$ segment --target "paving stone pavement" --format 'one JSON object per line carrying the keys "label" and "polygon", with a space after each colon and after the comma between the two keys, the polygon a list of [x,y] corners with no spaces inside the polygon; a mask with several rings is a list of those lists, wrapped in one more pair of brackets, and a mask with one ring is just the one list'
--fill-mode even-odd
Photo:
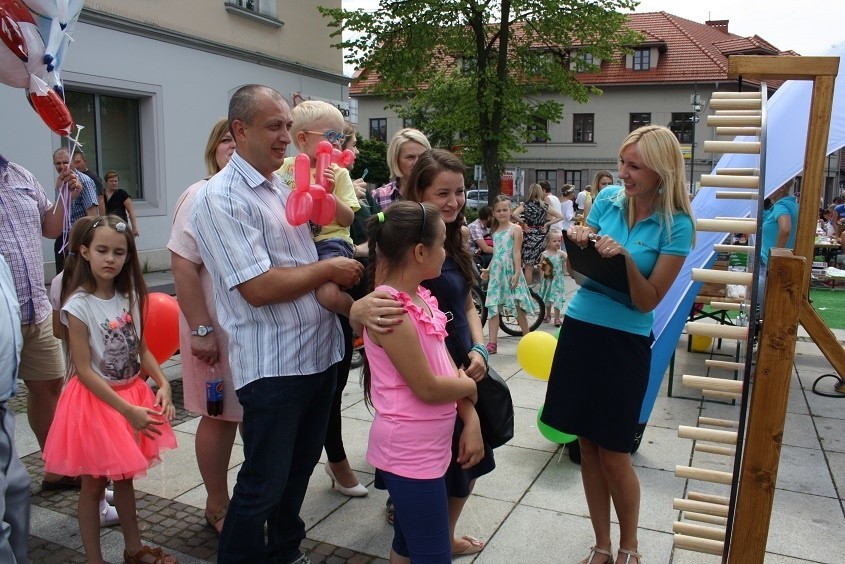
{"label": "paving stone pavement", "polygon": [[[501,335],[498,354],[490,362],[511,386],[516,410],[516,437],[495,452],[497,470],[479,481],[459,523],[459,534],[469,534],[489,541],[483,553],[459,561],[482,564],[575,562],[586,555],[586,548],[594,543],[584,501],[579,467],[570,462],[563,447],[547,442],[536,429],[537,410],[542,405],[546,383],[527,376],[520,368],[515,355],[518,339]],[[845,402],[813,395],[810,389],[815,378],[833,370],[800,329],[765,564],[842,563],[841,531],[845,528],[845,411]],[[706,354],[688,353],[683,338],[676,349],[674,397],[668,397],[665,378],[641,446],[633,461],[643,489],[638,536],[647,563],[714,564],[721,558],[672,548],[672,525],[678,517],[671,500],[689,490],[725,495],[724,489],[674,477],[675,465],[691,465],[730,470],[723,459],[693,452],[691,442],[677,438],[678,424],[694,425],[698,417],[736,418],[736,407],[722,402],[703,400],[697,392],[681,385],[681,373],[731,377],[705,368],[704,359],[732,360],[735,350],[727,340],[720,351],[714,345]],[[301,548],[314,563],[386,564],[392,534],[384,519],[385,493],[372,488],[373,470],[365,461],[367,434],[372,416],[364,406],[357,375],[353,374],[343,396],[343,424],[347,455],[358,477],[371,490],[368,497],[351,499],[331,490],[320,463],[314,471],[302,513],[308,535]],[[217,537],[205,522],[203,512],[205,496],[193,453],[197,417],[182,408],[181,367],[178,355],[162,366],[172,384],[177,414],[173,424],[180,445],[144,478],[136,481],[138,515],[144,542],[162,546],[186,564],[215,561]],[[42,459],[25,417],[26,388],[19,386],[19,395],[10,402],[17,419],[16,443],[33,480],[30,556],[33,563],[85,562],[76,517],[77,491],[40,492]],[[120,562],[124,543],[118,526],[102,529],[101,543],[107,562]],[[237,438],[229,474],[230,490],[244,456]],[[172,282],[168,274],[155,273],[147,279],[151,288]],[[555,328],[545,323],[540,329],[554,333]],[[611,526],[615,538],[619,531],[615,519]],[[567,279],[568,294],[576,285]]]}
{"label": "paving stone pavement", "polygon": [[[217,535],[207,524],[201,509],[151,494],[136,492],[137,511],[142,540],[146,543],[164,547],[168,551],[179,554],[180,562],[215,562],[217,553]],[[85,563],[86,559],[76,525],[78,490],[42,491],[40,479],[44,469],[40,451],[21,458],[32,478],[31,499],[34,515],[39,513],[37,509],[66,516],[71,523],[66,523],[70,537],[59,542],[30,534],[30,560],[34,563]],[[306,539],[301,546],[302,551],[308,555],[313,564],[371,564],[387,563],[384,559],[325,543]],[[177,414],[171,424],[175,427],[197,417],[183,408],[181,379],[171,380],[174,404],[177,408]],[[16,414],[24,414],[27,394],[25,385],[20,384],[17,396],[9,403]],[[103,531],[113,530],[119,533],[119,525]],[[192,558],[187,561],[182,555]]]}

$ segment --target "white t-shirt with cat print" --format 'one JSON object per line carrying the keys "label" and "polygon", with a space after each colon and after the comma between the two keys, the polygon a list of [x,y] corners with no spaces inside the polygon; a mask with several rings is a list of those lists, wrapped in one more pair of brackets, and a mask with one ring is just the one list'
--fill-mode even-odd
{"label": "white t-shirt with cat print", "polygon": [[139,350],[140,346],[137,307],[130,314],[128,297],[115,293],[113,298],[105,300],[88,293],[80,291],[72,295],[63,306],[61,312],[61,322],[68,326],[68,313],[81,320],[88,328],[92,369],[107,382],[113,385],[123,384],[140,372]]}

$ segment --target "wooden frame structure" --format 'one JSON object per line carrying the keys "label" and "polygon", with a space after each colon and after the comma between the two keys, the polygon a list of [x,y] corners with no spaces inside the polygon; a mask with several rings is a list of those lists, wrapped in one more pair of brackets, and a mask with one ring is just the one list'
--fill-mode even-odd
{"label": "wooden frame structure", "polygon": [[[816,205],[800,205],[794,252],[773,248],[770,257],[756,364],[752,376],[751,355],[746,355],[745,382],[684,375],[684,384],[701,389],[707,398],[742,399],[739,422],[701,418],[698,423],[706,428],[679,428],[679,436],[696,440],[695,451],[735,457],[734,473],[690,467],[676,467],[677,477],[731,485],[731,498],[689,492],[686,499],[676,499],[673,506],[690,522],[675,522],[675,547],[720,555],[727,564],[742,564],[764,561],[779,462],[798,326],[800,322],[840,376],[845,375],[845,351],[809,303],[809,292],[817,215]],[[839,66],[839,57],[791,57],[735,56],[729,58],[729,78],[761,80],[812,80],[813,84],[804,166],[803,201],[813,203],[820,200],[835,81]],[[721,135],[765,135],[765,94],[748,93],[715,94],[710,104],[718,110],[707,122]],[[701,185],[747,188],[755,191],[718,193],[717,197],[762,198],[760,170],[718,171],[733,177],[729,180],[714,175]],[[734,327],[691,323],[687,325],[687,333],[752,341],[756,327]],[[760,169],[764,171],[764,138],[759,142],[705,141],[705,152],[756,152],[762,155]],[[697,221],[697,229],[752,232],[757,225],[735,225],[737,218]],[[694,271],[692,279],[704,281],[717,275]],[[740,363],[721,363],[720,368],[739,370]],[[731,282],[755,286],[755,275],[751,278]]]}

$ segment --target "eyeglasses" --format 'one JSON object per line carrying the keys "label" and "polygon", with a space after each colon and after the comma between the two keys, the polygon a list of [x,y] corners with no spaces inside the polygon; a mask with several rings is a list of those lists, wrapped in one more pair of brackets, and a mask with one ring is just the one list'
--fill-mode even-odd
{"label": "eyeglasses", "polygon": [[342,144],[347,137],[341,132],[337,132],[333,130],[328,130],[324,132],[305,130],[303,130],[303,133],[310,134],[315,134],[323,136],[326,140],[333,144],[333,143]]}

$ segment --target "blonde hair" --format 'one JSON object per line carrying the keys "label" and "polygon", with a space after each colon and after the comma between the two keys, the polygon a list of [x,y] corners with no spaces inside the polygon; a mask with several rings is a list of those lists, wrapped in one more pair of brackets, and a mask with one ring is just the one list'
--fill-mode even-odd
{"label": "blonde hair", "polygon": [[414,142],[419,144],[427,150],[431,150],[431,146],[425,135],[419,130],[412,128],[405,128],[398,131],[392,138],[387,150],[387,161],[391,177],[398,178],[402,176],[399,165],[400,148],[407,142]]}
{"label": "blonde hair", "polygon": [[302,150],[298,138],[298,134],[303,131],[308,130],[316,123],[321,122],[333,122],[332,128],[337,132],[342,133],[345,125],[345,121],[340,111],[335,107],[327,102],[310,100],[306,100],[297,104],[292,111],[292,123],[290,135],[297,149]]}
{"label": "blonde hair", "polygon": [[220,171],[221,169],[216,160],[216,151],[218,146],[222,139],[227,133],[231,135],[228,118],[222,118],[216,122],[211,131],[204,152],[204,159],[207,170],[209,176],[212,176]]}
{"label": "blonde hair", "polygon": [[605,170],[597,172],[594,177],[593,184],[588,187],[590,191],[591,196],[595,198],[600,190],[599,186],[602,178],[606,177],[610,179],[612,185],[613,183],[613,177],[611,173]]}
{"label": "blonde hair", "polygon": [[106,172],[103,177],[104,181],[107,182],[112,178],[116,177],[119,178],[119,173],[115,170],[111,169]]}
{"label": "blonde hair", "polygon": [[[619,155],[630,145],[636,145],[638,153],[643,165],[658,174],[660,181],[656,195],[655,210],[662,218],[662,222],[668,229],[670,234],[674,214],[680,212],[685,213],[693,218],[689,197],[685,183],[685,168],[681,148],[676,136],[665,126],[648,125],[639,128],[630,133],[620,148]],[[626,198],[627,219],[629,226],[633,226],[637,213],[635,200]]]}
{"label": "blonde hair", "polygon": [[525,201],[538,200],[536,201],[544,202],[545,195],[543,190],[540,184],[535,183],[530,185],[526,196]]}

